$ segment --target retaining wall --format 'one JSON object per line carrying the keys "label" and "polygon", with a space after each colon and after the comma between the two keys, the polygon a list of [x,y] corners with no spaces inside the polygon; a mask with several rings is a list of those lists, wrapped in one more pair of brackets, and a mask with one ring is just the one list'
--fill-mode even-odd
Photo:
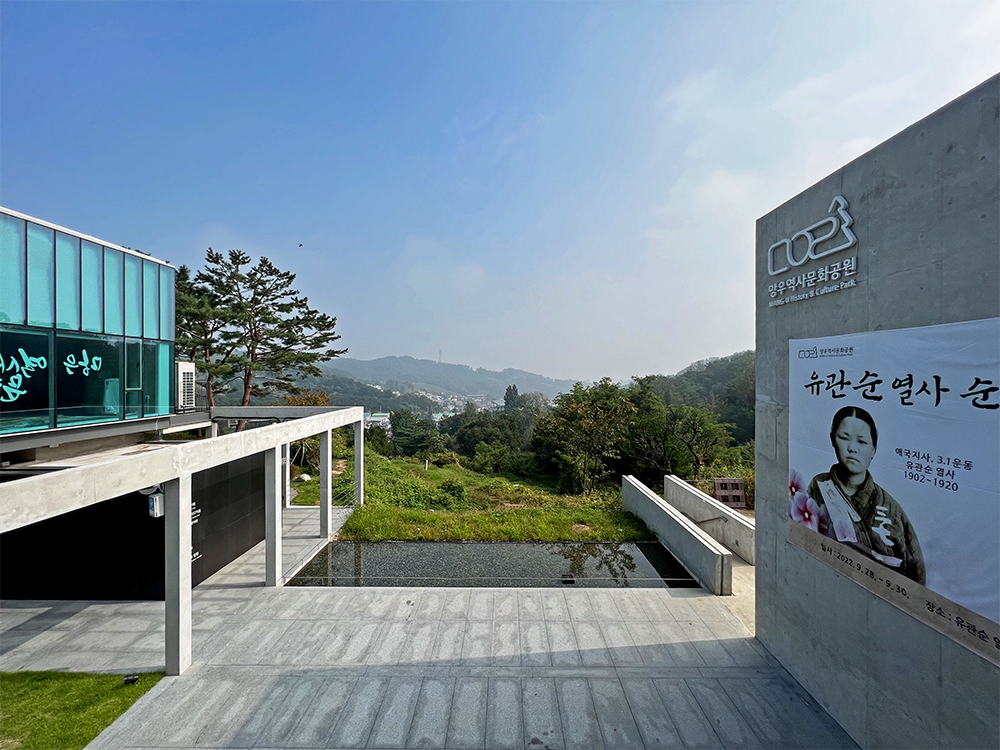
{"label": "retaining wall", "polygon": [[641,518],[656,535],[660,542],[704,588],[718,595],[732,595],[732,556],[730,552],[689,519],[632,476],[622,476],[622,502],[623,508]]}
{"label": "retaining wall", "polygon": [[755,558],[755,523],[750,519],[675,476],[668,475],[664,476],[664,498],[666,502],[681,511],[692,520],[704,531],[748,563],[753,565]]}

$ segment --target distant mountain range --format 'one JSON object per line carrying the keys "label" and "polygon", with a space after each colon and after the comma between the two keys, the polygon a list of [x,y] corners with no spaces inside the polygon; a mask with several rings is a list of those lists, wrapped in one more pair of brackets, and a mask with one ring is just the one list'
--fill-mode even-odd
{"label": "distant mountain range", "polygon": [[405,389],[421,390],[437,395],[482,395],[489,399],[501,399],[509,385],[516,384],[520,393],[541,392],[551,399],[559,393],[570,390],[576,381],[551,379],[537,374],[510,368],[500,372],[456,364],[443,363],[404,356],[392,356],[371,360],[339,358],[321,365],[324,371],[345,375],[362,382],[401,391]]}

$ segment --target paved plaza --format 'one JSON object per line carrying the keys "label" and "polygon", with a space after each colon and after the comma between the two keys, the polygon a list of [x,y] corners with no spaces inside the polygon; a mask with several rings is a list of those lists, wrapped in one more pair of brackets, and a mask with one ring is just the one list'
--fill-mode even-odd
{"label": "paved plaza", "polygon": [[[720,599],[699,589],[451,588],[263,588],[262,544],[195,589],[193,596],[193,665],[183,676],[165,678],[89,746],[93,748],[610,748],[854,748],[854,743],[750,634]],[[0,669],[62,669],[84,671],[132,671],[164,668],[163,602],[4,602],[0,611]],[[317,513],[311,508],[285,511],[285,574],[290,576],[316,543]]]}

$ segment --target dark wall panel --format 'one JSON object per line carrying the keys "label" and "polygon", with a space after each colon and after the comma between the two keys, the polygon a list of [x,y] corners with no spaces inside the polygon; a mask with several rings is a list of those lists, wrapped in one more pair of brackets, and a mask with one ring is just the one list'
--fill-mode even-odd
{"label": "dark wall panel", "polygon": [[0,597],[7,599],[68,599],[73,600],[164,599],[164,519],[149,517],[147,496],[136,493],[103,502],[0,535]]}
{"label": "dark wall panel", "polygon": [[264,454],[260,453],[195,474],[192,478],[193,521],[192,534],[192,583],[197,585],[264,539]]}

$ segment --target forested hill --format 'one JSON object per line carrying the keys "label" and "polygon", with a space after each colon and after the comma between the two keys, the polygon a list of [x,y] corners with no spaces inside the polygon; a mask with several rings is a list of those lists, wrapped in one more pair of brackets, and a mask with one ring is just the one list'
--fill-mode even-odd
{"label": "forested hill", "polygon": [[525,371],[509,368],[499,372],[457,364],[441,363],[404,356],[393,356],[370,360],[340,358],[322,365],[324,372],[345,375],[365,383],[376,384],[395,391],[420,390],[442,395],[461,395],[481,394],[490,399],[501,399],[508,385],[516,384],[521,393],[540,392],[551,398],[572,388],[574,381],[553,379]]}
{"label": "forested hill", "polygon": [[733,435],[739,444],[754,438],[755,380],[755,355],[752,349],[725,357],[709,359],[693,363],[676,375],[670,376],[657,376],[654,382],[654,389],[667,405],[685,405],[705,408],[720,415],[723,422],[734,424]]}
{"label": "forested hill", "polygon": [[321,376],[314,378],[305,378],[298,384],[303,388],[309,390],[321,390],[327,393],[333,406],[363,406],[366,412],[389,412],[404,409],[408,409],[421,418],[430,418],[433,412],[440,411],[440,406],[434,401],[424,396],[413,393],[404,393],[398,396],[363,383],[343,374],[325,370]]}

